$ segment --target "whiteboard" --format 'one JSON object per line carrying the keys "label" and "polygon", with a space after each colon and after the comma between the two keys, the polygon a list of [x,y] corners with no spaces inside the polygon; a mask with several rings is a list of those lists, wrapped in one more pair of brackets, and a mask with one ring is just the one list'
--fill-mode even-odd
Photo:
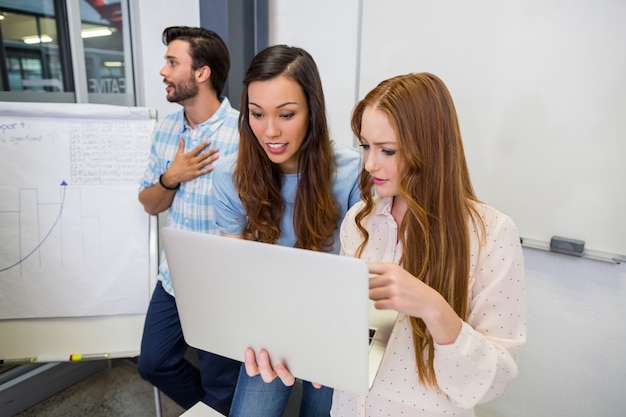
{"label": "whiteboard", "polygon": [[626,254],[626,195],[624,191],[626,143],[624,136],[626,131],[626,2],[619,0],[576,1],[556,0],[548,2],[537,0],[500,1],[496,0],[460,1],[391,0],[387,1],[363,0],[359,97],[363,96],[381,80],[398,74],[427,71],[438,75],[448,86],[456,105],[472,180],[479,198],[514,218],[522,237],[545,242],[555,235],[584,240],[588,249],[617,254]]}
{"label": "whiteboard", "polygon": [[0,103],[0,272],[0,359],[31,358],[68,358],[72,354],[106,354],[111,357],[134,355],[139,352],[142,327],[156,274],[157,258],[156,219],[146,214],[137,198],[139,180],[146,166],[155,119],[148,108],[88,104]]}

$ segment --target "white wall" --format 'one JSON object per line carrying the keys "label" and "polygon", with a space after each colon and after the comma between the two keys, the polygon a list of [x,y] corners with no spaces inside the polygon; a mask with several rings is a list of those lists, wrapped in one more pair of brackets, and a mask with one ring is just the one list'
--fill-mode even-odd
{"label": "white wall", "polygon": [[626,166],[622,161],[626,148],[624,139],[626,99],[626,34],[623,23],[626,19],[626,2],[617,0],[574,1],[566,0],[518,0],[510,2],[487,0],[468,2],[417,0],[364,0],[361,64],[362,95],[384,77],[414,71],[430,71],[440,76],[448,85],[456,104],[472,179],[479,196],[513,217],[523,237],[548,242],[553,235],[585,240],[587,249],[626,255],[626,193],[615,191],[623,188]]}

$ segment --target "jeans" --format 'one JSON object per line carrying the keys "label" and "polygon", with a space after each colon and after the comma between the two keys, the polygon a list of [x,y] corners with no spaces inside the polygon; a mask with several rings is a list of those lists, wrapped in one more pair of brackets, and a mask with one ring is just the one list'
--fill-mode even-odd
{"label": "jeans", "polygon": [[[246,374],[245,367],[242,364],[231,410],[230,417],[281,417],[285,411],[293,386],[285,386],[279,378],[274,379],[271,383],[265,383],[260,376],[250,377]],[[301,405],[299,417],[329,417],[332,400],[333,390],[327,387],[323,387],[319,389],[314,388],[310,382],[303,380]]]}
{"label": "jeans", "polygon": [[139,374],[182,407],[186,409],[201,401],[225,415],[229,413],[241,363],[209,352],[197,351],[200,370],[183,357],[189,348],[183,337],[182,330],[174,297],[167,293],[158,281],[153,293],[146,316],[140,354],[137,365]]}

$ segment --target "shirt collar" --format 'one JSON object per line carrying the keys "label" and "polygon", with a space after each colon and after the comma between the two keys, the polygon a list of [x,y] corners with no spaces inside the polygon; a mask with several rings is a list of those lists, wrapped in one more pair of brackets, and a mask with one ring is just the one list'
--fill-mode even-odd
{"label": "shirt collar", "polygon": [[[206,121],[196,125],[195,128],[200,130],[207,131],[207,133],[211,133],[215,131],[223,122],[230,106],[230,103],[227,97],[221,95],[220,100],[221,104],[211,117]],[[182,114],[183,125],[182,129],[183,131],[187,130],[191,128],[184,116],[184,108]]]}
{"label": "shirt collar", "polygon": [[375,214],[380,215],[391,215],[391,211],[393,203],[393,197],[375,197],[377,200],[375,204]]}

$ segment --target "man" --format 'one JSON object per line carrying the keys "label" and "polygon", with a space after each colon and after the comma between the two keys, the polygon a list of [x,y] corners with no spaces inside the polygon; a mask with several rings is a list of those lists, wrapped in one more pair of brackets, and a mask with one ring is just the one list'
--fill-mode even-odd
{"label": "man", "polygon": [[[163,42],[167,45],[166,62],[160,72],[164,79],[168,101],[180,104],[183,109],[168,116],[155,128],[148,166],[140,185],[139,200],[149,214],[156,215],[169,209],[167,226],[217,234],[210,195],[212,191],[211,172],[219,153],[225,155],[235,152],[238,146],[238,111],[232,108],[226,97],[220,97],[230,68],[229,54],[226,45],[216,33],[202,28],[184,27],[169,27],[163,31]],[[140,375],[183,407],[188,409],[200,400],[225,415],[228,415],[241,363],[207,352],[198,351],[200,370],[184,358],[188,347],[183,337],[166,258],[163,251],[158,273],[158,279],[146,316],[138,366]]]}

